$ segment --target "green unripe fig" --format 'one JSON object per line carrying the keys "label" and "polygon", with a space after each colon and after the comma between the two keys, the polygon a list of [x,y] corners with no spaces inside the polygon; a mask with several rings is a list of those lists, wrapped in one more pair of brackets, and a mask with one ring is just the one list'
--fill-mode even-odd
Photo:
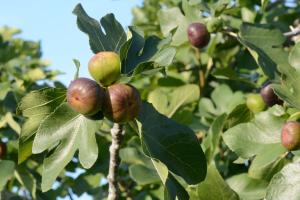
{"label": "green unripe fig", "polygon": [[90,79],[86,78],[79,78],[73,81],[72,81],[68,88],[67,93],[67,101],[70,107],[76,111],[84,115],[89,116],[93,115],[97,113],[102,109],[103,103],[105,96],[105,92],[103,88],[96,82]]}
{"label": "green unripe fig", "polygon": [[259,95],[261,94],[255,94],[253,93],[248,95],[246,100],[246,104],[250,111],[251,110],[253,113],[257,113],[263,111],[266,106],[266,105],[263,100],[261,96]]}
{"label": "green unripe fig", "polygon": [[138,115],[141,105],[141,100],[140,95],[137,89],[130,85],[124,84],[115,84],[108,87],[107,90],[105,101],[103,109],[104,113],[104,116],[108,118],[110,120],[117,123],[124,123],[133,120]]}
{"label": "green unripe fig", "polygon": [[206,46],[209,43],[210,39],[210,34],[207,29],[205,25],[201,23],[193,23],[189,25],[187,30],[188,38],[190,42],[194,47],[198,48],[202,48]]}
{"label": "green unripe fig", "polygon": [[300,123],[296,121],[292,121],[285,123],[282,129],[281,134],[281,142],[284,147],[288,150],[290,151],[299,150],[300,148]]}
{"label": "green unripe fig", "polygon": [[6,154],[7,150],[7,148],[5,143],[0,142],[0,159],[3,159]]}
{"label": "green unripe fig", "polygon": [[108,86],[117,81],[120,76],[121,72],[121,63],[119,55],[114,52],[110,52],[106,51],[107,52],[100,52],[93,56],[90,60],[88,64],[88,68],[91,75],[94,79],[95,80],[103,86]]}

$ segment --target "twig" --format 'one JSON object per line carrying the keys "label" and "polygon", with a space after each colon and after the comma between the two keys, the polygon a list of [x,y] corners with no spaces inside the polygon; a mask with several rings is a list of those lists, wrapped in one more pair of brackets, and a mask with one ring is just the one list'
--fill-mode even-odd
{"label": "twig", "polygon": [[275,1],[275,2],[270,4],[266,7],[266,11],[268,11],[279,5],[284,3],[286,1],[284,0],[279,0]]}
{"label": "twig", "polygon": [[117,123],[116,122],[111,130],[112,140],[112,141],[111,145],[109,149],[110,153],[109,172],[107,177],[109,185],[108,198],[108,200],[117,200],[119,195],[119,189],[117,179],[117,175],[120,162],[119,157],[119,152],[124,133],[123,125]]}
{"label": "twig", "polygon": [[69,189],[68,188],[67,192],[70,199],[71,200],[73,200],[72,194],[71,193]]}
{"label": "twig", "polygon": [[284,36],[288,37],[292,37],[300,34],[300,28],[295,28],[295,29],[289,32],[284,33]]}

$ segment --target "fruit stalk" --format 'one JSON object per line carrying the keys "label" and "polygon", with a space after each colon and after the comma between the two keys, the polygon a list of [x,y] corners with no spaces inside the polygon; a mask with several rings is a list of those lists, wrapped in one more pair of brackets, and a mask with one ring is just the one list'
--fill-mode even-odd
{"label": "fruit stalk", "polygon": [[117,178],[117,175],[120,162],[119,156],[119,152],[123,138],[124,134],[124,129],[123,125],[118,123],[114,123],[112,130],[111,128],[112,142],[109,149],[110,153],[109,172],[107,177],[109,185],[108,196],[108,200],[118,200],[119,190]]}

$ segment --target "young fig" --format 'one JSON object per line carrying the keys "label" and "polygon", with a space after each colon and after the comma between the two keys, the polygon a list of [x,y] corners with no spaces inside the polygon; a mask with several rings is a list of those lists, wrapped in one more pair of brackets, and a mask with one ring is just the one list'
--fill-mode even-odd
{"label": "young fig", "polygon": [[95,80],[103,86],[105,87],[110,85],[116,81],[117,81],[120,76],[121,72],[121,63],[119,55],[114,52],[104,51],[105,52],[100,52],[93,56],[90,60],[88,64],[88,68],[90,73],[94,80]]}
{"label": "young fig", "polygon": [[271,84],[267,84],[264,86],[263,87],[260,92],[261,96],[263,99],[265,103],[266,104],[270,107],[276,104],[282,104],[283,102],[283,101],[279,99],[277,95],[275,94],[273,89],[271,88]]}
{"label": "young fig", "polygon": [[104,116],[111,120],[112,121],[118,123],[124,123],[133,120],[138,115],[141,105],[141,100],[140,95],[137,89],[130,85],[124,84],[115,84],[108,87],[107,90],[105,101],[103,109],[104,113]]}
{"label": "young fig", "polygon": [[283,125],[281,132],[281,142],[284,147],[288,150],[290,151],[299,150],[300,148],[300,123],[296,121],[289,121]]}
{"label": "young fig", "polygon": [[248,95],[246,100],[246,104],[249,109],[250,110],[254,113],[257,113],[263,111],[266,106],[266,105],[263,100],[261,96],[259,94],[255,94],[253,93]]}
{"label": "young fig", "polygon": [[70,107],[76,111],[84,115],[89,116],[93,115],[99,112],[102,108],[105,95],[105,93],[104,89],[100,87],[100,85],[96,82],[90,79],[86,78],[79,78],[73,81],[72,81],[68,88],[67,93],[67,101]]}
{"label": "young fig", "polygon": [[194,47],[198,48],[202,48],[206,46],[209,43],[210,39],[210,34],[207,29],[205,25],[201,23],[193,23],[189,25],[187,30],[188,38],[190,42]]}

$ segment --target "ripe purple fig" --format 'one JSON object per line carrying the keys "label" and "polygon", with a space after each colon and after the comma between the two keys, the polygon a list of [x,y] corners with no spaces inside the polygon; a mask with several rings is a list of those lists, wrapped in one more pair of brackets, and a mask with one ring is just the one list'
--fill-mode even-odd
{"label": "ripe purple fig", "polygon": [[7,149],[6,144],[1,142],[0,142],[0,159],[4,158],[5,154],[6,156]]}
{"label": "ripe purple fig", "polygon": [[210,34],[207,29],[205,25],[201,23],[193,23],[191,24],[190,24],[187,30],[188,38],[191,44],[196,47],[198,48],[202,48],[206,46],[209,42],[210,38]]}
{"label": "ripe purple fig", "polygon": [[121,63],[119,55],[114,52],[110,52],[106,51],[107,52],[100,52],[93,56],[90,60],[88,66],[89,71],[92,77],[103,86],[108,86],[115,82],[120,76],[121,70]]}
{"label": "ripe purple fig", "polygon": [[275,94],[273,89],[271,88],[271,84],[267,83],[269,84],[267,84],[262,88],[260,92],[261,96],[266,104],[267,105],[270,107],[276,104],[282,104],[283,102],[283,101],[279,99],[277,95]]}
{"label": "ripe purple fig", "polygon": [[300,123],[296,121],[291,121],[286,123],[285,123],[282,129],[281,134],[281,142],[284,147],[289,151],[298,150],[300,149]]}
{"label": "ripe purple fig", "polygon": [[104,116],[111,120],[112,121],[118,123],[122,123],[130,121],[134,119],[138,115],[141,105],[141,100],[140,95],[137,89],[130,85],[122,84],[115,84],[108,87],[107,90],[105,101],[103,109],[104,113]]}
{"label": "ripe purple fig", "polygon": [[99,112],[102,108],[103,102],[105,97],[105,93],[104,89],[100,87],[100,85],[96,82],[87,78],[79,78],[73,81],[72,81],[68,88],[67,93],[67,101],[71,108],[80,113],[88,116],[93,115]]}

